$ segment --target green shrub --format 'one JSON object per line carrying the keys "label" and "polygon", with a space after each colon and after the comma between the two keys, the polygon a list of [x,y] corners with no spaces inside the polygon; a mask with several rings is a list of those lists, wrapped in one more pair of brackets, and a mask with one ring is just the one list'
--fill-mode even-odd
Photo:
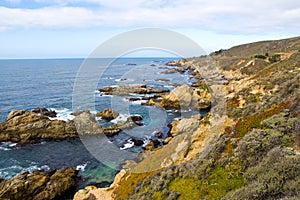
{"label": "green shrub", "polygon": [[272,56],[268,58],[271,63],[273,63],[277,62],[281,60],[281,56],[278,54],[274,54],[276,55],[272,55]]}
{"label": "green shrub", "polygon": [[267,57],[264,55],[255,55],[254,58],[262,59],[266,59]]}
{"label": "green shrub", "polygon": [[224,199],[255,199],[268,200],[275,199],[299,197],[300,185],[300,155],[294,151],[288,148],[275,147],[275,148],[271,150],[259,165],[250,168],[246,171],[245,175],[246,186],[245,186],[238,190],[227,194]]}
{"label": "green shrub", "polygon": [[291,142],[288,136],[278,131],[270,129],[265,129],[267,130],[254,130],[246,135],[239,143],[237,149],[237,154],[238,156],[244,164],[245,167],[254,166],[258,164],[271,149],[277,146],[282,145],[287,145]]}

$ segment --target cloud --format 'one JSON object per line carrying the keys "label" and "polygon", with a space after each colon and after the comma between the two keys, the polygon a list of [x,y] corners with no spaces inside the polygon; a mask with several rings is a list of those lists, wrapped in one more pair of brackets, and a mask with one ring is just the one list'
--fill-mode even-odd
{"label": "cloud", "polygon": [[[236,0],[216,0],[212,1],[202,0],[156,0],[152,1],[146,0],[127,1],[121,0],[56,0],[52,1],[48,0],[34,0],[38,4],[47,3],[47,7],[34,9],[14,8],[0,7],[0,31],[3,30],[19,28],[78,28],[101,27],[147,27],[152,26],[166,28],[171,28],[175,27],[184,28],[198,28],[220,32],[243,33],[256,33],[264,31],[294,29],[299,30],[300,26],[300,1],[296,0],[274,0],[270,1],[252,0],[246,0],[242,1]],[[81,6],[83,2],[84,4],[92,4],[95,6]]]}
{"label": "cloud", "polygon": [[21,0],[3,0],[6,2],[13,4],[17,4],[21,2]]}

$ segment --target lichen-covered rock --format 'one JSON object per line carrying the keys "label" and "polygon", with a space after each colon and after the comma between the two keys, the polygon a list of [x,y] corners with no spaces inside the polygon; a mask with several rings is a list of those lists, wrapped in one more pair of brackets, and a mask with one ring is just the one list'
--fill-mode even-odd
{"label": "lichen-covered rock", "polygon": [[10,179],[0,182],[0,199],[7,200],[22,200],[27,199],[40,200],[63,199],[70,198],[75,191],[77,183],[77,171],[71,168],[63,168],[59,170],[40,171],[36,171],[32,173],[27,172],[23,172]]}
{"label": "lichen-covered rock", "polygon": [[50,120],[47,116],[24,110],[14,110],[9,113],[5,121],[0,124],[0,141],[8,141],[25,143],[42,140],[55,139],[63,139],[68,138],[77,137],[76,129],[72,121]]}

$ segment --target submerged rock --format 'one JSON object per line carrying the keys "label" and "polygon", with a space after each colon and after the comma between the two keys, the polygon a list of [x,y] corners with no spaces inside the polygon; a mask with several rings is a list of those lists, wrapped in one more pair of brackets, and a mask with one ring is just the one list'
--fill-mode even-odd
{"label": "submerged rock", "polygon": [[63,139],[77,137],[77,133],[76,128],[73,121],[50,120],[47,116],[24,110],[13,110],[8,115],[4,122],[0,123],[0,142],[9,141],[20,143],[27,143],[41,140],[58,139]]}
{"label": "submerged rock", "polygon": [[31,173],[27,172],[23,172],[17,175],[10,179],[0,182],[0,199],[7,200],[21,200],[28,199],[41,200],[64,199],[70,198],[75,192],[76,187],[78,178],[77,175],[77,171],[72,168],[63,168],[58,170],[40,171],[35,171]]}

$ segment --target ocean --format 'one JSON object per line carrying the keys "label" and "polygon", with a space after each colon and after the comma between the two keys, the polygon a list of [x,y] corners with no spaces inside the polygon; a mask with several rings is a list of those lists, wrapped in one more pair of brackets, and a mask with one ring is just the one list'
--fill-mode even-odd
{"label": "ocean", "polygon": [[[74,83],[79,69],[85,59],[31,59],[25,60],[20,59],[16,60],[0,60],[0,122],[4,121],[10,110],[21,109],[31,110],[38,107],[43,107],[54,110],[58,113],[58,119],[65,120],[72,118],[72,99]],[[32,171],[38,169],[60,168],[65,166],[78,168],[81,179],[79,188],[92,184],[102,187],[106,186],[112,181],[117,171],[103,164],[92,156],[82,143],[80,139],[69,139],[71,140],[44,142],[20,147],[13,143],[0,143],[0,178],[7,179],[22,171]],[[172,89],[174,84],[189,83],[189,74],[170,74],[160,73],[172,67],[166,67],[165,63],[175,58],[123,58],[115,60],[99,79],[98,88],[129,83],[145,83],[151,87]],[[130,108],[130,114],[138,114],[142,116],[144,125],[151,123],[149,115],[149,108],[140,104],[142,102],[127,102]],[[102,95],[95,89],[95,112],[110,107],[112,101],[110,96]],[[129,137],[123,132],[111,139],[115,145],[123,143]],[[178,116],[173,113],[168,113],[167,123]],[[124,145],[133,151],[140,151],[142,148],[136,148],[129,144]],[[126,100],[125,97],[118,100],[120,104],[124,104]],[[103,123],[100,119],[98,123]],[[97,61],[93,64],[97,65]]]}

